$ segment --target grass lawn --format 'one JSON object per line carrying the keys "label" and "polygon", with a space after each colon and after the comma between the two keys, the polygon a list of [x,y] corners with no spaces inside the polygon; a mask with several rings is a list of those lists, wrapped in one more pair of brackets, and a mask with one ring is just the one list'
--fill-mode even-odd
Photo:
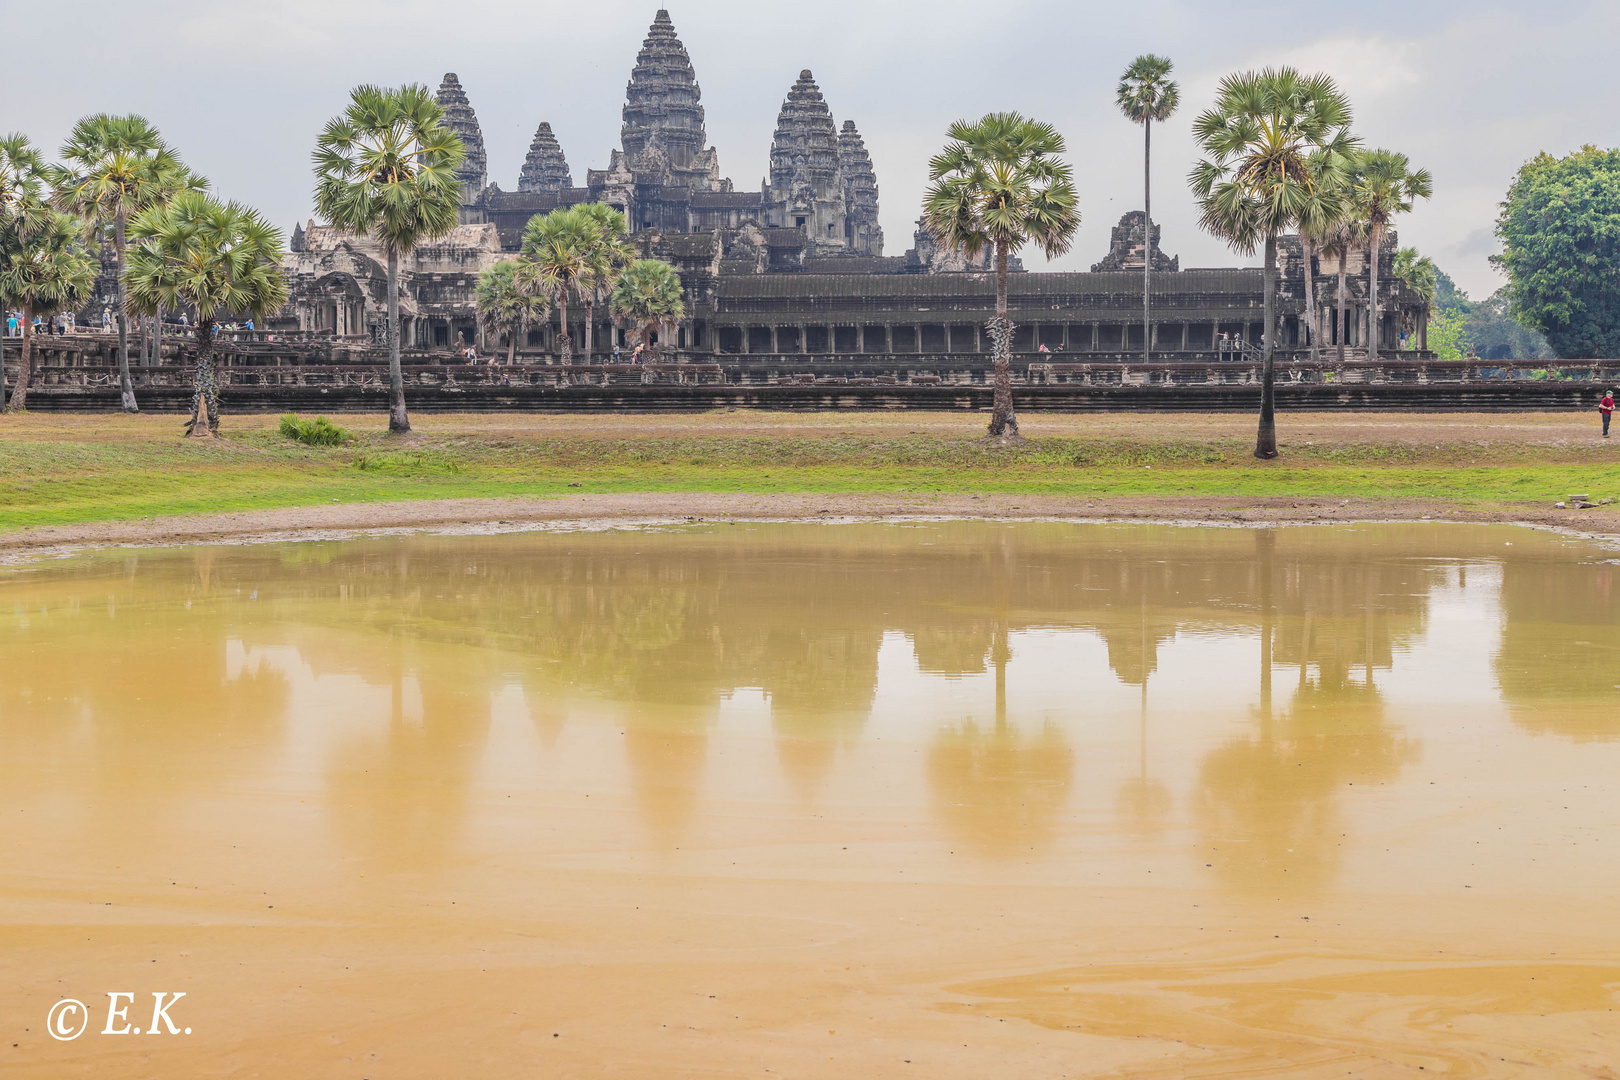
{"label": "grass lawn", "polygon": [[410,436],[389,437],[381,414],[332,416],[356,434],[353,443],[331,448],[309,448],[279,435],[276,416],[228,416],[219,442],[183,441],[177,417],[28,414],[0,416],[0,529],[321,504],[490,496],[543,496],[574,492],[1026,493],[1079,496],[1441,498],[1472,506],[1506,503],[1548,504],[1575,491],[1620,496],[1620,446],[1597,438],[1595,420],[1583,414],[1299,414],[1278,419],[1283,458],[1269,463],[1252,459],[1253,417],[1238,415],[1122,414],[1021,416],[1026,443],[1001,449],[982,443],[983,415],[934,413],[791,414],[743,412],[673,416],[417,415]]}

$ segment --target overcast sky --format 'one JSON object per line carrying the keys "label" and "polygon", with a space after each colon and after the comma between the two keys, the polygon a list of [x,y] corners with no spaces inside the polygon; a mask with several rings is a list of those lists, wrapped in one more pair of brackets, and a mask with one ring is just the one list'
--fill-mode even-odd
{"label": "overcast sky", "polygon": [[[855,119],[875,162],[888,255],[910,247],[928,162],[950,121],[1008,108],[1051,121],[1067,139],[1085,221],[1071,253],[1055,266],[1083,270],[1104,254],[1110,226],[1141,203],[1141,131],[1114,109],[1114,85],[1131,58],[1149,51],[1172,57],[1183,92],[1183,108],[1154,135],[1155,219],[1163,224],[1163,246],[1187,267],[1253,263],[1199,232],[1185,178],[1194,158],[1189,126],[1226,73],[1282,63],[1331,74],[1352,99],[1357,130],[1369,145],[1401,150],[1435,175],[1435,197],[1397,224],[1403,242],[1420,248],[1478,298],[1500,284],[1488,262],[1496,207],[1519,164],[1542,150],[1562,155],[1587,142],[1615,146],[1613,77],[1620,6],[1610,1],[1366,0],[1350,5],[1231,0],[1223,4],[1052,0],[684,0],[669,7],[702,86],[710,142],[739,190],[759,189],[781,100],[802,68],[811,67],[838,122]],[[437,84],[446,71],[457,71],[481,122],[492,180],[513,191],[536,124],[551,121],[578,185],[617,145],[625,84],[657,2],[524,0],[166,0],[85,0],[67,10],[32,0],[0,0],[0,20],[12,45],[0,60],[0,131],[20,130],[53,151],[79,116],[96,111],[144,113],[222,195],[256,205],[287,231],[311,214],[310,152],[317,133],[359,82]]]}

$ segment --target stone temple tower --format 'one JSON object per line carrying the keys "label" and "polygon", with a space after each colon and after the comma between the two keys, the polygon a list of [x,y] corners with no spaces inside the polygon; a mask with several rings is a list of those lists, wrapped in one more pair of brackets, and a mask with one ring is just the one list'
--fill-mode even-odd
{"label": "stone temple tower", "polygon": [[667,10],[659,10],[637,57],[626,92],[621,133],[622,154],[614,153],[608,172],[626,168],[642,184],[662,184],[707,191],[727,190],[718,177],[717,156],[713,148],[705,148],[706,134],[700,89],[688,53],[676,34]]}
{"label": "stone temple tower", "polygon": [[847,241],[845,182],[840,166],[840,139],[829,109],[810,71],[804,69],[788,94],[780,112],[770,155],[770,181],[765,190],[767,224],[774,227],[802,227],[814,248],[845,248]]}
{"label": "stone temple tower", "polygon": [[838,142],[840,170],[843,176],[846,211],[846,233],[848,246],[853,253],[881,257],[883,246],[883,233],[879,224],[878,187],[870,156],[853,121],[847,120],[843,123]]}
{"label": "stone temple tower", "polygon": [[566,160],[548,121],[539,125],[530,147],[518,184],[518,191],[524,193],[554,192],[566,187],[572,187],[572,180]]}
{"label": "stone temple tower", "polygon": [[462,186],[462,201],[464,206],[474,202],[487,183],[487,157],[481,131],[475,114],[456,74],[447,72],[438,90],[437,100],[445,112],[447,125],[462,141],[466,154],[462,167],[458,170],[457,177]]}

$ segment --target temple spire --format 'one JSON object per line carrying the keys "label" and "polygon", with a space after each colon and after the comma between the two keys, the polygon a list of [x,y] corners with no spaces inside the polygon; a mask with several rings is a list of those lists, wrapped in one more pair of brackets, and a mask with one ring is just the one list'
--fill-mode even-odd
{"label": "temple spire", "polygon": [[467,155],[456,175],[463,188],[462,202],[471,203],[487,184],[487,157],[481,131],[475,114],[456,74],[446,73],[437,92],[437,100],[446,113],[446,124],[460,139]]}
{"label": "temple spire", "polygon": [[847,217],[851,248],[863,254],[882,256],[883,234],[879,223],[878,186],[870,156],[853,120],[846,120],[839,135],[838,150],[840,169],[843,177]]}
{"label": "temple spire", "polygon": [[518,191],[526,193],[551,192],[572,186],[572,180],[566,160],[549,122],[541,122],[532,141],[519,181]]}
{"label": "temple spire", "polygon": [[676,34],[667,10],[659,9],[636,60],[627,89],[621,134],[624,155],[635,161],[649,145],[658,147],[675,169],[689,169],[703,149],[706,137],[701,94],[688,53]]}

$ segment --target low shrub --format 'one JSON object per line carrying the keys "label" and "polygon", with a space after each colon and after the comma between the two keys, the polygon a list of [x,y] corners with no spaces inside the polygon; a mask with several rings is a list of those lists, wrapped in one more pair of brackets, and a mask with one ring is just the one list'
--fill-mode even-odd
{"label": "low shrub", "polygon": [[290,413],[281,417],[279,429],[283,436],[311,446],[337,446],[354,439],[353,434],[345,429],[328,421],[324,416],[318,416],[312,420],[300,418]]}

